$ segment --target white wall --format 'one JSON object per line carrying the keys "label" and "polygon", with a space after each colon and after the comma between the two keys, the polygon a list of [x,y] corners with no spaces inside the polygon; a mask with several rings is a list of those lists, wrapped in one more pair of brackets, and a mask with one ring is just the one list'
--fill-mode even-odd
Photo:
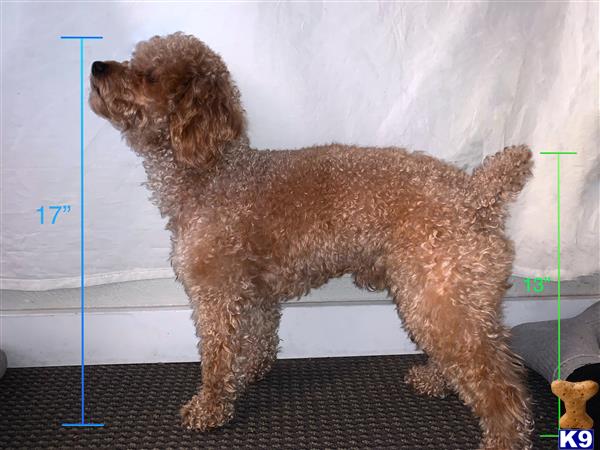
{"label": "white wall", "polygon": [[[306,304],[284,306],[280,332],[281,342],[280,358],[398,354],[411,353],[417,351],[402,329],[394,307],[391,303],[368,305],[361,303],[353,305],[333,305],[321,306]],[[197,361],[196,338],[188,307],[138,310],[107,310],[88,313],[86,317],[86,364]],[[10,367],[58,365],[76,365],[80,363],[80,315],[75,312],[44,311],[33,313],[10,313],[2,316],[2,347],[7,354]],[[511,326],[530,321],[552,320],[556,319],[556,301],[530,301],[528,302],[508,301],[505,309],[506,323]],[[599,299],[581,298],[563,303],[563,318],[572,317]]]}
{"label": "white wall", "polygon": [[[196,339],[186,296],[180,286],[172,280],[147,280],[142,281],[91,287],[86,290],[86,360],[89,364],[191,361],[197,361]],[[391,301],[383,292],[371,293],[354,288],[349,277],[334,280],[299,300],[284,304],[280,335],[282,339],[281,357],[316,357],[410,353],[416,350],[403,330]],[[78,289],[40,292],[0,291],[0,346],[7,354],[12,367],[26,366],[78,364],[80,356],[80,293]],[[556,299],[555,286],[548,284],[543,294],[528,293],[521,279],[515,279],[505,301],[505,323],[510,326],[525,322],[556,319]],[[575,315],[600,298],[599,277],[563,283],[563,318]]]}
{"label": "white wall", "polygon": [[[103,35],[105,39],[86,43],[85,70],[94,59],[127,59],[134,44],[142,39],[179,30],[194,34],[222,54],[238,83],[248,114],[252,144],[260,148],[291,148],[334,140],[369,145],[400,145],[423,150],[470,168],[507,144],[526,142],[536,150],[575,150],[579,154],[563,161],[563,278],[598,271],[598,128],[597,124],[598,72],[598,4],[565,2],[474,3],[324,3],[316,2],[242,3],[2,2],[2,240],[0,281],[5,289],[46,289],[79,285],[79,54],[77,41],[60,41],[59,35]],[[146,199],[140,162],[121,142],[117,132],[85,108],[87,285],[169,275],[167,258],[169,241],[157,212]],[[555,160],[536,155],[535,177],[514,210],[511,232],[517,243],[517,275],[555,275]],[[53,226],[40,227],[35,211],[39,206],[70,203],[73,211]]]}
{"label": "white wall", "polygon": [[[389,3],[330,3],[308,2],[249,3],[1,2],[1,74],[1,204],[0,289],[42,289],[79,285],[79,43],[59,40],[59,35],[104,35],[104,40],[86,43],[85,64],[97,59],[126,59],[137,40],[180,30],[196,35],[222,54],[238,83],[249,119],[251,143],[259,148],[291,148],[334,140],[367,145],[400,145],[423,150],[469,168],[507,144],[526,142],[535,150],[573,150],[579,154],[563,160],[563,278],[573,277],[599,270],[598,213],[598,4],[573,2]],[[122,144],[117,132],[85,108],[87,285],[169,276],[169,239],[157,212],[147,200],[140,161]],[[136,306],[129,296],[119,308],[100,308],[89,313],[88,356],[90,363],[189,360],[196,358],[188,309],[159,302]],[[389,304],[359,305],[294,306],[286,308],[282,330],[284,356],[319,356],[411,351]],[[7,310],[0,303],[0,346],[7,350],[11,365],[69,364],[78,362],[78,315],[71,309],[51,310],[45,305]],[[510,231],[518,246],[515,273],[525,276],[556,275],[556,186],[555,159],[536,155],[534,178],[514,208]],[[509,320],[555,318],[552,303],[510,302]],[[55,225],[40,227],[35,211],[39,206],[69,203],[74,208]],[[568,304],[579,311],[587,300]],[[339,289],[337,297],[351,295]]]}

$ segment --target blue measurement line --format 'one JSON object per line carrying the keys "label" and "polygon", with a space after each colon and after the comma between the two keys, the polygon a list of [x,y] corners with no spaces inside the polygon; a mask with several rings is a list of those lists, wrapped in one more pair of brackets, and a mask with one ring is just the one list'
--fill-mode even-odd
{"label": "blue measurement line", "polygon": [[104,427],[105,425],[106,424],[96,423],[62,423],[63,428],[64,427],[81,427],[79,428],[88,427]]}
{"label": "blue measurement line", "polygon": [[62,427],[103,427],[105,424],[95,423],[86,423],[85,419],[85,317],[84,313],[85,307],[85,243],[84,213],[84,120],[84,39],[102,39],[102,36],[61,36],[61,39],[79,39],[80,73],[80,234],[81,238],[80,247],[80,263],[81,267],[80,278],[80,285],[81,295],[80,299],[81,329],[81,422],[77,423],[63,423]]}
{"label": "blue measurement line", "polygon": [[84,306],[85,302],[85,255],[84,236],[85,232],[84,223],[84,134],[84,122],[83,99],[84,96],[83,77],[84,39],[79,39],[80,49],[80,220],[81,250],[80,254],[81,260],[81,349],[81,423],[85,423],[84,418],[85,390],[84,391],[85,381],[85,374],[84,372],[85,360],[84,356],[85,352],[85,342],[84,338],[85,334]]}
{"label": "blue measurement line", "polygon": [[68,36],[60,36],[61,39],[77,39],[81,40],[88,39],[103,39],[103,37],[101,36],[70,36],[66,35]]}

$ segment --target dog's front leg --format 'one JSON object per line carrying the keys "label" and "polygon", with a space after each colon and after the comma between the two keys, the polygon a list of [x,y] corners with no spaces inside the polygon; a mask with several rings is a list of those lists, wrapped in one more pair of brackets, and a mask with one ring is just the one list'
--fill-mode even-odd
{"label": "dog's front leg", "polygon": [[203,431],[218,427],[229,421],[233,416],[235,399],[246,383],[242,369],[246,358],[242,350],[244,336],[249,331],[243,329],[246,298],[214,290],[205,291],[201,295],[193,298],[192,303],[199,342],[202,370],[202,383],[199,391],[181,410],[183,425],[190,429]]}

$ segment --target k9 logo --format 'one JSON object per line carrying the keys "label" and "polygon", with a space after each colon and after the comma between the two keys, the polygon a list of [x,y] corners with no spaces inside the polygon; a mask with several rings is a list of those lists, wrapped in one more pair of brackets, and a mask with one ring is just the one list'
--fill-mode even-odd
{"label": "k9 logo", "polygon": [[560,429],[559,432],[559,450],[568,449],[582,449],[593,450],[594,446],[594,430]]}

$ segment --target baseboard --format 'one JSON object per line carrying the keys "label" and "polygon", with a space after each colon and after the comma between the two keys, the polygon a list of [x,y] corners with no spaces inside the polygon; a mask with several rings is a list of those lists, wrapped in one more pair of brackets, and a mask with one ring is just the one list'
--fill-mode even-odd
{"label": "baseboard", "polygon": [[[416,349],[403,330],[391,302],[354,302],[344,304],[294,303],[285,304],[280,331],[281,343],[280,358],[348,356],[415,353]],[[142,308],[96,309],[86,314],[86,364],[98,364],[197,361],[198,357],[195,336],[189,308],[184,306]],[[77,310],[31,310],[3,312],[0,318],[0,346],[7,354],[10,367],[65,365],[80,364],[80,316]],[[556,300],[505,300],[505,323],[510,326],[525,322],[556,319]],[[562,302],[562,314],[564,318],[574,316],[596,301],[597,297],[573,297]]]}

